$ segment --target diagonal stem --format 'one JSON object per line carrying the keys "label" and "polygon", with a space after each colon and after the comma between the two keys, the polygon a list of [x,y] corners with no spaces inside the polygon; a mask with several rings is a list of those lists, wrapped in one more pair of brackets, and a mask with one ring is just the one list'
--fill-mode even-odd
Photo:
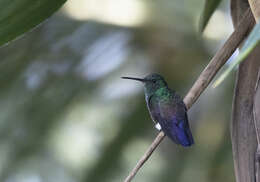
{"label": "diagonal stem", "polygon": [[249,4],[255,19],[257,23],[259,23],[260,15],[260,1],[258,0],[248,0]]}
{"label": "diagonal stem", "polygon": [[[227,61],[229,57],[230,57],[247,35],[247,34],[252,28],[255,22],[252,14],[249,7],[240,23],[236,29],[231,35],[225,43],[215,55],[200,75],[188,93],[184,99],[184,103],[185,103],[188,110],[192,106],[209,84],[219,70]],[[131,172],[130,172],[128,176],[123,182],[131,182],[134,177],[139,170],[149,158],[157,147],[165,137],[165,133],[161,131],[157,136],[148,149]]]}

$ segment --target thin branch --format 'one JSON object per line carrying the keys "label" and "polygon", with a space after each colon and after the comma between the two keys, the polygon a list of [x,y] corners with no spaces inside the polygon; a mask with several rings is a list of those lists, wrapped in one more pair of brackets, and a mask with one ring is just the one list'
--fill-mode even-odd
{"label": "thin branch", "polygon": [[130,182],[136,174],[138,171],[143,165],[151,155],[153,152],[157,147],[163,139],[165,136],[164,132],[161,131],[157,136],[151,145],[147,150],[145,153],[136,165],[132,171],[129,175],[125,180],[124,182]]}
{"label": "thin branch", "polygon": [[258,24],[260,17],[260,1],[258,0],[248,0],[250,6],[255,19]]}
{"label": "thin branch", "polygon": [[[218,71],[226,62],[247,35],[248,31],[250,31],[254,24],[254,19],[249,8],[241,20],[241,22],[235,31],[231,35],[225,43],[221,48],[215,55],[207,66],[200,75],[184,99],[184,103],[185,103],[188,109],[190,108],[209,84]],[[144,164],[149,158],[153,152],[161,142],[165,136],[164,132],[161,131],[157,136],[153,142],[134,168],[123,182],[131,182],[134,177],[138,171]]]}
{"label": "thin branch", "polygon": [[190,108],[199,97],[201,94],[206,88],[212,80],[221,67],[222,67],[237,48],[244,39],[246,36],[249,30],[251,30],[255,22],[250,9],[248,7],[248,9],[242,19],[238,26],[218,52],[215,55],[207,66],[203,71],[188,93],[184,99],[184,103],[186,104],[187,108]]}

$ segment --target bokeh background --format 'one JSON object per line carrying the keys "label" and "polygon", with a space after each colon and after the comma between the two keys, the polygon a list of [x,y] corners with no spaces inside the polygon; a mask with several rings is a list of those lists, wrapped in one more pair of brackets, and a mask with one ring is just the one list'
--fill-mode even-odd
{"label": "bokeh background", "polygon": [[[203,0],[162,0],[158,1],[144,0],[70,0],[54,15],[35,29],[24,36],[0,48],[0,109],[0,182],[121,182],[127,175],[159,132],[154,127],[145,104],[142,85],[136,82],[120,79],[121,76],[131,76],[142,77],[154,71],[163,75],[173,89],[184,96],[219,47],[233,30],[227,1],[223,1],[214,14],[202,36],[198,31],[199,20],[204,4]],[[229,126],[234,78],[234,73],[222,85],[215,89],[209,87],[189,111],[190,123],[196,144],[190,148],[183,148],[174,144],[166,137],[149,160],[136,176],[135,181],[150,182],[181,182],[234,181],[232,154],[230,139]]]}

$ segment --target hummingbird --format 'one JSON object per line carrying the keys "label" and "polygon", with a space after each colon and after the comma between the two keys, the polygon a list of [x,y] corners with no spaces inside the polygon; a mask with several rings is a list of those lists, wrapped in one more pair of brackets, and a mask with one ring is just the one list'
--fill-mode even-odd
{"label": "hummingbird", "polygon": [[191,146],[194,142],[192,134],[189,126],[186,106],[183,101],[180,95],[179,95],[173,90],[169,88],[167,83],[161,75],[154,73],[150,74],[143,78],[127,77],[121,77],[124,79],[129,79],[139,81],[144,84],[144,90],[146,103],[151,117],[154,122],[157,129],[163,131],[172,141],[185,147]]}

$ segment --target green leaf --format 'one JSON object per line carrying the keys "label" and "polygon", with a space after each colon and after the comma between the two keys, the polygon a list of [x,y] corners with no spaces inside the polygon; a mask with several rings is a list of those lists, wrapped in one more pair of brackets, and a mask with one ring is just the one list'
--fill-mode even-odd
{"label": "green leaf", "polygon": [[200,32],[203,32],[210,18],[218,6],[220,4],[221,0],[206,0],[204,8],[202,14],[200,18],[199,28]]}
{"label": "green leaf", "polygon": [[258,44],[260,41],[260,23],[259,23],[255,25],[254,28],[247,39],[241,50],[239,54],[235,59],[224,72],[225,73],[222,73],[218,79],[214,82],[213,87],[214,88],[216,87],[223,82],[223,81],[237,65],[238,65],[249,55]]}
{"label": "green leaf", "polygon": [[49,17],[59,9],[67,0],[0,0],[0,46],[14,39],[33,28]]}

